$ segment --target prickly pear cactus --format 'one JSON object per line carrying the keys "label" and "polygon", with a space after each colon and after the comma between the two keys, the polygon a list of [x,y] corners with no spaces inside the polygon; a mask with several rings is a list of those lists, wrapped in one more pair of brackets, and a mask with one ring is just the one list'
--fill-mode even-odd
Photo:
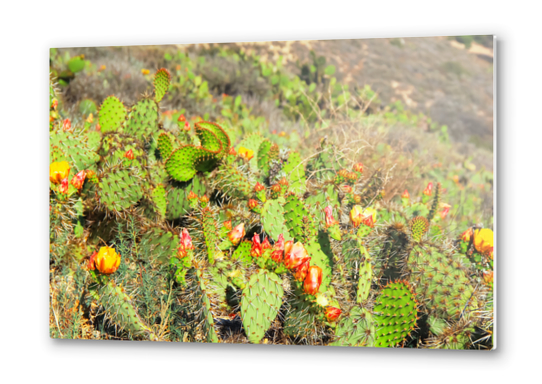
{"label": "prickly pear cactus", "polygon": [[273,273],[262,270],[252,275],[242,294],[241,305],[241,317],[246,334],[250,342],[255,343],[259,343],[264,337],[265,333],[269,328],[276,317],[281,306],[282,300],[284,293],[281,280],[278,276]]}

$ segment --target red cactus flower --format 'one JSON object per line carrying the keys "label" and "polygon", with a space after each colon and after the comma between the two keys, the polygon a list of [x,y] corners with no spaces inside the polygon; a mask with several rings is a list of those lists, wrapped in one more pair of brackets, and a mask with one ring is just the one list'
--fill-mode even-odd
{"label": "red cactus flower", "polygon": [[348,176],[348,171],[345,169],[343,169],[337,172],[338,176],[345,178]]}
{"label": "red cactus flower", "polygon": [[289,269],[293,269],[297,267],[305,261],[310,260],[308,253],[302,243],[298,242],[289,248],[287,242],[285,246],[284,265]]}
{"label": "red cactus flower", "polygon": [[432,194],[433,183],[431,182],[429,182],[427,186],[423,192],[423,194],[427,196],[431,196]]}
{"label": "red cactus flower", "polygon": [[262,243],[262,249],[264,250],[269,249],[273,248],[272,247],[267,237],[265,238],[264,239]]}
{"label": "red cactus flower", "polygon": [[275,242],[271,256],[272,259],[277,262],[281,262],[282,261],[285,244],[284,243],[284,238],[282,234],[280,234],[276,242]]}
{"label": "red cactus flower", "polygon": [[472,227],[470,227],[460,235],[460,239],[465,242],[470,242],[471,238],[474,234]]}
{"label": "red cactus flower", "polygon": [[223,226],[230,230],[232,229],[232,224],[231,220],[227,220],[229,221],[225,221],[223,224]]}
{"label": "red cactus flower", "polygon": [[353,167],[354,171],[361,173],[363,173],[363,164],[361,163],[356,163]]}
{"label": "red cactus flower", "polygon": [[72,178],[71,183],[75,188],[79,190],[82,188],[86,176],[86,172],[87,171],[83,170],[78,173]]}
{"label": "red cactus flower", "polygon": [[263,185],[258,182],[257,182],[254,188],[254,192],[259,192],[264,190],[266,188]]}
{"label": "red cactus flower", "polygon": [[134,158],[134,154],[132,149],[128,150],[124,155],[124,157],[130,160],[133,160]]}
{"label": "red cactus flower", "polygon": [[180,244],[184,249],[188,249],[193,250],[194,248],[193,243],[192,245],[192,240],[189,233],[187,229],[186,228],[181,232],[180,239]]}
{"label": "red cactus flower", "polygon": [[285,186],[287,187],[289,184],[288,179],[285,177],[284,177],[280,179],[279,182],[280,185]]}
{"label": "red cactus flower", "polygon": [[401,196],[401,198],[409,199],[410,197],[410,196],[407,189],[405,189],[405,190]]}
{"label": "red cactus flower", "polygon": [[229,155],[231,155],[236,156],[237,154],[236,150],[232,147],[229,149],[229,153],[228,151]]}
{"label": "red cactus flower", "polygon": [[67,194],[68,192],[69,187],[68,182],[68,178],[65,178],[61,180],[61,185],[59,187],[59,191],[64,194]]}
{"label": "red cactus flower", "polygon": [[274,193],[280,193],[282,189],[280,185],[281,184],[273,184],[275,185],[271,186],[271,191]]}
{"label": "red cactus flower", "polygon": [[235,245],[237,245],[245,235],[244,223],[242,223],[238,225],[229,233],[228,237],[231,242]]}
{"label": "red cactus flower", "polygon": [[62,128],[64,132],[71,131],[71,123],[70,119],[66,118],[63,122],[63,124]]}
{"label": "red cactus flower", "polygon": [[333,322],[338,319],[341,314],[341,310],[339,308],[328,306],[325,311],[325,315],[328,322]]}
{"label": "red cactus flower", "polygon": [[311,259],[308,259],[292,270],[294,278],[298,281],[302,281],[306,278],[310,265],[309,260]]}
{"label": "red cactus flower", "polygon": [[180,122],[185,122],[186,120],[186,116],[185,118],[184,114],[181,114],[178,118],[179,119],[176,121]]}
{"label": "red cactus flower", "polygon": [[323,276],[321,267],[315,266],[310,266],[308,270],[307,275],[304,281],[304,293],[311,295],[315,295],[318,291],[322,281]]}
{"label": "red cactus flower", "polygon": [[251,255],[251,256],[255,257],[259,257],[261,256],[263,252],[262,245],[260,241],[260,238],[258,234],[254,234],[252,242]]}
{"label": "red cactus flower", "polygon": [[333,225],[337,224],[337,222],[333,216],[333,209],[331,205],[329,206],[328,206],[324,209],[325,213],[326,226],[329,227]]}
{"label": "red cactus flower", "polygon": [[254,209],[258,207],[258,205],[259,205],[257,200],[253,199],[249,199],[248,201],[248,205],[249,209],[253,210]]}
{"label": "red cactus flower", "polygon": [[185,122],[184,129],[184,131],[189,132],[191,129],[189,122],[187,122],[189,121]]}

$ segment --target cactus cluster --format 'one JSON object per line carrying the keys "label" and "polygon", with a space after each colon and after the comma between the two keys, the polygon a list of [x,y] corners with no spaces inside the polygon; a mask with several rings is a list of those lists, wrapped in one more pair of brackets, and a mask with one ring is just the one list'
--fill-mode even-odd
{"label": "cactus cluster", "polygon": [[[282,138],[258,132],[241,138],[233,127],[198,119],[189,131],[181,117],[179,127],[164,124],[160,103],[166,99],[172,77],[167,69],[159,69],[154,76],[154,95],[147,94],[130,107],[114,96],[107,97],[100,106],[97,120],[67,129],[61,120],[52,120],[50,136],[51,158],[51,260],[71,260],[62,267],[71,269],[76,282],[71,289],[79,295],[89,337],[112,334],[111,338],[170,341],[268,343],[349,346],[433,348],[492,348],[492,283],[487,276],[493,267],[493,237],[479,227],[457,239],[447,239],[437,227],[443,196],[440,184],[415,198],[403,194],[400,203],[383,200],[385,183],[382,170],[366,171],[361,163],[363,156],[356,153],[355,158],[338,157],[333,144],[323,139],[315,154],[306,155]],[[97,247],[106,245],[112,251],[96,253]]]}

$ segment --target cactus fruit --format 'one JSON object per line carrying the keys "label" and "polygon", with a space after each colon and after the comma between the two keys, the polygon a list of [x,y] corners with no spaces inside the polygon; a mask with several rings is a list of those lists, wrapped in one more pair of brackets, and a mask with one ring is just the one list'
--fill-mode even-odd
{"label": "cactus fruit", "polygon": [[397,281],[388,284],[383,288],[375,303],[374,312],[374,317],[377,328],[375,344],[376,347],[390,347],[398,344],[415,329],[417,320],[417,302],[410,286],[407,281]]}
{"label": "cactus fruit", "polygon": [[102,133],[113,132],[117,132],[126,118],[126,109],[123,103],[117,98],[113,96],[110,96],[104,100],[100,108],[99,115],[99,119],[100,129]]}
{"label": "cactus fruit", "polygon": [[261,270],[251,276],[250,280],[242,293],[241,306],[241,317],[244,329],[249,341],[253,343],[260,343],[260,342],[276,317],[281,306],[284,292],[282,287],[282,283],[279,277],[273,273],[263,270]]}

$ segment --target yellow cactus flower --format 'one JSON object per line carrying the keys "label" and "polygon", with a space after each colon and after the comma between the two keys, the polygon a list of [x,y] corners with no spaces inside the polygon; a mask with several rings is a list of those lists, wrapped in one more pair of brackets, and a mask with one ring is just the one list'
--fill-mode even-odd
{"label": "yellow cactus flower", "polygon": [[238,151],[238,155],[248,161],[253,158],[254,154],[254,151],[249,149],[243,148],[245,147],[240,147]]}
{"label": "yellow cactus flower", "polygon": [[150,70],[146,69],[142,69],[141,71],[143,75],[148,75],[150,72]]}
{"label": "yellow cactus flower", "polygon": [[115,249],[110,247],[101,247],[98,253],[94,252],[90,259],[89,266],[90,269],[98,269],[99,272],[109,275],[117,271],[121,261],[121,255],[116,253]]}
{"label": "yellow cactus flower", "polygon": [[361,223],[363,219],[363,210],[361,206],[357,205],[355,205],[350,212],[350,220],[354,227],[358,227]]}
{"label": "yellow cactus flower", "polygon": [[50,181],[55,184],[59,184],[64,179],[68,177],[70,171],[70,167],[68,162],[66,161],[63,161],[59,162],[54,162],[50,164]]}
{"label": "yellow cactus flower", "polygon": [[487,228],[482,228],[484,229],[479,229],[474,232],[474,245],[477,251],[483,254],[489,254],[493,251],[494,239],[494,235],[492,230]]}

